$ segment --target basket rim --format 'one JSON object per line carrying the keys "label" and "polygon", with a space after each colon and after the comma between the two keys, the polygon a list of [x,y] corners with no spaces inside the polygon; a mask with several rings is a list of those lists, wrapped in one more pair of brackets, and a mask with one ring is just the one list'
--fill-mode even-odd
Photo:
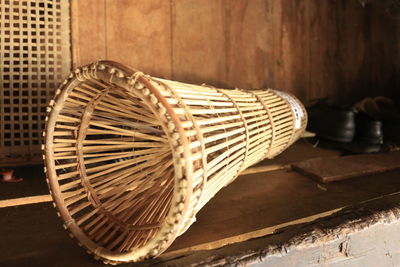
{"label": "basket rim", "polygon": [[[45,170],[50,191],[59,215],[65,221],[64,227],[69,230],[87,250],[105,261],[115,263],[136,261],[155,256],[163,252],[175,239],[179,235],[182,222],[189,219],[188,208],[192,191],[191,180],[186,178],[193,175],[193,163],[191,159],[191,152],[185,132],[180,119],[166,99],[150,81],[156,81],[149,76],[116,62],[108,61],[100,61],[75,69],[70,75],[60,86],[51,102],[46,119],[46,126],[44,136],[45,142],[43,146],[45,163]],[[81,82],[91,78],[108,81],[129,93],[133,93],[144,101],[153,113],[161,122],[162,127],[169,140],[174,168],[174,189],[169,212],[160,224],[158,232],[142,247],[126,252],[113,252],[98,245],[87,236],[79,226],[75,224],[64,202],[59,186],[55,169],[53,146],[53,132],[60,111],[70,91]],[[162,114],[157,110],[162,105],[175,127],[172,133],[163,121]],[[153,103],[139,90],[134,87],[139,83],[157,99],[157,103]],[[172,137],[174,133],[178,133],[180,146],[173,146]],[[182,208],[182,199],[184,204]]]}

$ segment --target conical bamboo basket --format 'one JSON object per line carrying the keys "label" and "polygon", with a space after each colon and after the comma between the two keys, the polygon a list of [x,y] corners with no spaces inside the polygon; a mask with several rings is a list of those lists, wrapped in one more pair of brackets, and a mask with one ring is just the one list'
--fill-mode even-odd
{"label": "conical bamboo basket", "polygon": [[273,158],[296,140],[305,129],[307,117],[303,106],[294,96],[272,90],[230,90],[194,85],[154,78],[114,62],[101,61],[75,70],[57,91],[55,98],[50,104],[45,133],[44,150],[47,178],[53,199],[65,226],[86,250],[105,262],[114,264],[141,260],[159,255],[194,222],[196,213],[222,188],[234,180],[241,171],[265,158]]}

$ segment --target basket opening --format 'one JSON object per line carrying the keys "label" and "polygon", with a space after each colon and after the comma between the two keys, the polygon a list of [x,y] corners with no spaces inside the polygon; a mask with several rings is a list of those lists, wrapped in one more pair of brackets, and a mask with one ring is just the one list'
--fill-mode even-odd
{"label": "basket opening", "polygon": [[89,239],[98,245],[114,252],[125,252],[143,247],[158,231],[170,208],[174,185],[174,173],[173,158],[168,139],[157,117],[149,106],[139,97],[121,88],[97,82],[84,81],[74,88],[65,100],[63,107],[58,116],[54,134],[54,147],[61,148],[54,150],[57,177],[68,213]]}

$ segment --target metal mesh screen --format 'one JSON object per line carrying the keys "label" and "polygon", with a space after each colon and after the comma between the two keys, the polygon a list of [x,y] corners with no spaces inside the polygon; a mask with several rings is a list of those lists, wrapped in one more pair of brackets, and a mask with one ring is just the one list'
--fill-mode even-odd
{"label": "metal mesh screen", "polygon": [[57,86],[70,71],[71,58],[70,54],[69,15],[69,4],[67,0],[20,0],[16,1],[6,0],[0,0],[0,158],[9,157],[34,157],[40,155],[41,133],[43,129],[46,107]]}

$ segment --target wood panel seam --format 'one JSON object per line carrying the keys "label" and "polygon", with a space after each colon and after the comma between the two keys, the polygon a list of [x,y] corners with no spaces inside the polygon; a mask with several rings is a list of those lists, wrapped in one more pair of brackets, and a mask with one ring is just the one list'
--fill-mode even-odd
{"label": "wood panel seam", "polygon": [[170,0],[169,5],[170,3],[170,75],[171,79],[174,79],[174,39],[174,29],[173,25],[174,7],[174,0]]}

